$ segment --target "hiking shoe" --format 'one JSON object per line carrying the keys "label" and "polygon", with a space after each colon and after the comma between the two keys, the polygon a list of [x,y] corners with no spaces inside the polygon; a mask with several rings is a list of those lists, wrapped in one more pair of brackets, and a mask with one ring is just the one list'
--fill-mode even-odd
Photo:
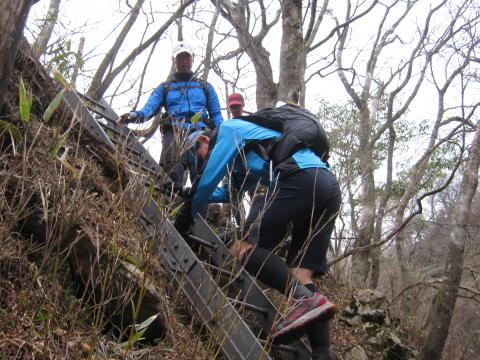
{"label": "hiking shoe", "polygon": [[334,315],[336,311],[336,305],[328,301],[326,297],[317,291],[312,297],[295,301],[295,304],[292,309],[287,312],[284,319],[279,322],[273,327],[271,335],[275,343],[288,343],[298,339],[302,336],[305,330],[305,326],[315,321],[325,322],[331,319]]}

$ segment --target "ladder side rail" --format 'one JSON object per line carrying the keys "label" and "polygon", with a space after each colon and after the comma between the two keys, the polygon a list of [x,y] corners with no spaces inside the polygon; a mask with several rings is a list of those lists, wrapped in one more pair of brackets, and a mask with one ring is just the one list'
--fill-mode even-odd
{"label": "ladder side rail", "polygon": [[204,322],[216,339],[222,350],[229,359],[250,360],[263,359],[267,360],[271,359],[266,350],[266,346],[262,344],[218,286],[207,269],[203,265],[191,248],[173,226],[166,222],[157,226],[160,215],[156,207],[152,207],[153,201],[144,208],[146,220],[142,223],[150,236],[154,236],[159,254],[165,261],[178,284]]}
{"label": "ladder side rail", "polygon": [[[184,293],[190,301],[215,337],[217,342],[228,358],[242,360],[271,359],[265,348],[256,337],[240,315],[219,288],[190,247],[171,224],[165,224],[164,228],[168,231],[164,247],[159,243],[160,249],[159,254],[168,266],[165,266],[173,275]],[[63,100],[77,115],[82,124],[93,138],[115,150],[115,146],[103,129],[83,105],[77,94],[66,92]],[[151,201],[144,207],[144,217],[150,220],[142,223],[151,236],[155,234],[154,224],[160,224],[161,216],[158,212],[158,206]]]}
{"label": "ladder side rail", "polygon": [[[240,291],[242,301],[260,308],[268,310],[259,317],[261,321],[263,330],[268,334],[278,313],[277,308],[259,287],[257,283],[249,273],[237,263],[223,242],[218,236],[201,217],[196,217],[193,228],[193,233],[197,236],[216,245],[214,249],[204,249],[208,253],[211,259],[216,262],[217,266],[221,268],[223,264],[228,270],[232,270],[230,264],[234,264],[236,268],[232,271],[242,277],[242,281],[232,281],[230,284]],[[311,360],[311,351],[307,345],[301,339],[289,344],[297,349],[297,353],[293,354],[285,354],[288,359],[295,360]]]}
{"label": "ladder side rail", "polygon": [[[113,149],[115,149],[115,145],[104,130],[103,128],[87,109],[86,105],[82,101],[77,93],[70,91],[66,91],[64,95],[63,100],[73,113],[76,113],[82,124],[89,132],[92,137],[97,140],[108,145]],[[170,183],[171,181],[163,170],[148,152],[125,126],[117,128],[126,139],[126,147],[131,146],[134,151],[142,155],[136,156],[136,160],[141,167],[148,169],[153,172],[159,175],[156,177],[165,183]]]}

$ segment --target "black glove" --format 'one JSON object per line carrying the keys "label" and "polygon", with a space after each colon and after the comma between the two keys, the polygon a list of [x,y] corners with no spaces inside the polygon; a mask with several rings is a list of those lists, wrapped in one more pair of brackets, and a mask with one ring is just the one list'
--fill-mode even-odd
{"label": "black glove", "polygon": [[117,121],[117,126],[124,125],[134,122],[138,120],[138,116],[137,113],[132,111],[133,112],[131,112],[121,115]]}
{"label": "black glove", "polygon": [[183,236],[188,235],[190,228],[191,223],[192,221],[192,217],[191,212],[192,202],[191,198],[188,198],[184,203],[181,209],[174,222],[174,225],[178,232]]}
{"label": "black glove", "polygon": [[179,196],[185,199],[189,197],[191,188],[189,187],[183,186],[183,184],[175,182],[163,185],[163,192],[168,195],[172,195]]}
{"label": "black glove", "polygon": [[213,120],[209,118],[204,118],[206,119],[202,119],[202,123],[203,121],[207,126],[209,130],[213,130],[217,127],[216,126]]}

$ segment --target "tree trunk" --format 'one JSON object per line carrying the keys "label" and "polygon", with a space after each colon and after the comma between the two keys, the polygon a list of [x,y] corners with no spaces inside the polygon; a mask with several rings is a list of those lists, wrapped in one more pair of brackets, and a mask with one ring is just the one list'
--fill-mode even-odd
{"label": "tree trunk", "polygon": [[273,79],[273,72],[269,57],[270,53],[263,47],[262,42],[269,30],[269,25],[266,24],[266,18],[262,23],[262,28],[257,35],[253,36],[249,31],[246,13],[248,5],[247,1],[243,0],[237,4],[224,2],[222,5],[225,7],[221,13],[232,25],[236,30],[238,41],[242,49],[244,49],[254,65],[256,76],[256,94],[257,108],[260,109],[267,107],[273,107],[277,100],[277,92],[278,86]]}
{"label": "tree trunk", "polygon": [[141,8],[145,0],[138,0],[132,10],[128,19],[117,38],[114,44],[105,56],[100,64],[97,69],[94,75],[91,83],[86,93],[93,98],[97,98],[101,97],[99,93],[99,89],[101,85],[103,79],[106,73],[108,68],[112,65],[115,60],[116,56],[126,37],[131,28],[135,22],[137,18]]}
{"label": "tree trunk", "polygon": [[478,175],[480,160],[480,123],[477,123],[477,127],[475,137],[469,152],[469,157],[466,163],[459,194],[453,206],[452,213],[453,214],[452,225],[448,246],[448,253],[444,273],[444,281],[434,300],[433,307],[429,315],[427,322],[429,324],[425,341],[418,358],[419,360],[440,359],[447,337],[450,323],[455,306],[459,287],[462,275],[464,250],[465,244],[467,219],[470,212],[473,197],[477,188],[478,182]]}
{"label": "tree trunk", "polygon": [[207,82],[210,69],[212,57],[213,47],[213,41],[215,30],[216,25],[220,11],[220,0],[217,0],[215,7],[215,12],[211,22],[208,34],[208,38],[207,43],[205,54],[205,64],[204,71],[202,79]]}
{"label": "tree trunk", "polygon": [[[404,245],[407,239],[406,240],[405,230],[400,230],[395,237],[395,247],[399,270],[400,290],[407,288],[411,282],[411,277],[409,269],[405,255]],[[404,314],[411,314],[415,304],[412,304],[412,297],[411,292],[406,292],[403,296],[401,301]],[[403,223],[404,219],[404,212],[401,212],[400,216],[397,214],[395,218],[395,223],[397,227]]]}
{"label": "tree trunk", "polygon": [[[393,161],[396,138],[396,133],[393,124],[389,127],[389,136],[387,154],[387,170],[385,187],[381,198],[379,202],[378,209],[376,217],[372,242],[376,243],[381,241],[382,234],[383,222],[385,216],[387,203],[390,197],[392,187],[393,167]],[[373,289],[377,288],[380,275],[380,267],[381,247],[377,246],[372,249],[371,256],[372,260],[371,265],[371,273],[369,287]]]}
{"label": "tree trunk", "polygon": [[58,19],[59,7],[62,0],[51,0],[47,14],[45,18],[40,32],[33,46],[34,53],[38,58],[45,53],[46,49],[55,25]]}
{"label": "tree trunk", "polygon": [[306,50],[302,32],[302,9],[301,2],[293,0],[284,0],[282,3],[282,26],[283,30],[282,37],[280,59],[280,64],[279,83],[277,99],[282,101],[299,102],[302,90],[302,84],[304,81],[306,66]]}
{"label": "tree trunk", "polygon": [[77,51],[76,57],[76,61],[74,66],[73,71],[71,78],[71,84],[73,88],[76,88],[76,82],[79,70],[83,61],[83,52],[85,41],[85,37],[81,37]]}
{"label": "tree trunk", "polygon": [[[354,246],[356,248],[369,246],[373,237],[376,207],[375,194],[373,151],[369,143],[369,139],[372,126],[370,116],[370,112],[367,106],[364,106],[360,112],[359,148],[358,153],[361,170],[361,197],[362,211],[359,223],[359,234]],[[370,255],[371,251],[367,248],[352,256],[352,274],[351,276],[352,286],[356,288],[364,288],[367,284],[367,280],[370,267]]]}
{"label": "tree trunk", "polygon": [[2,35],[0,37],[0,107],[3,103],[4,92],[7,86],[13,66],[18,44],[23,31],[30,7],[36,1],[28,0],[19,0],[15,1],[7,0],[0,0],[0,9],[3,9],[0,13],[0,31]]}

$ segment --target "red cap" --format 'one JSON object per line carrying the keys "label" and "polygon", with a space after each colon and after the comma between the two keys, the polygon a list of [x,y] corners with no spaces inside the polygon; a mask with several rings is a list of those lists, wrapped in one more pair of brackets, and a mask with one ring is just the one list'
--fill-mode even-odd
{"label": "red cap", "polygon": [[228,107],[236,105],[244,105],[244,100],[242,95],[238,93],[233,93],[229,95],[227,101],[227,105]]}

